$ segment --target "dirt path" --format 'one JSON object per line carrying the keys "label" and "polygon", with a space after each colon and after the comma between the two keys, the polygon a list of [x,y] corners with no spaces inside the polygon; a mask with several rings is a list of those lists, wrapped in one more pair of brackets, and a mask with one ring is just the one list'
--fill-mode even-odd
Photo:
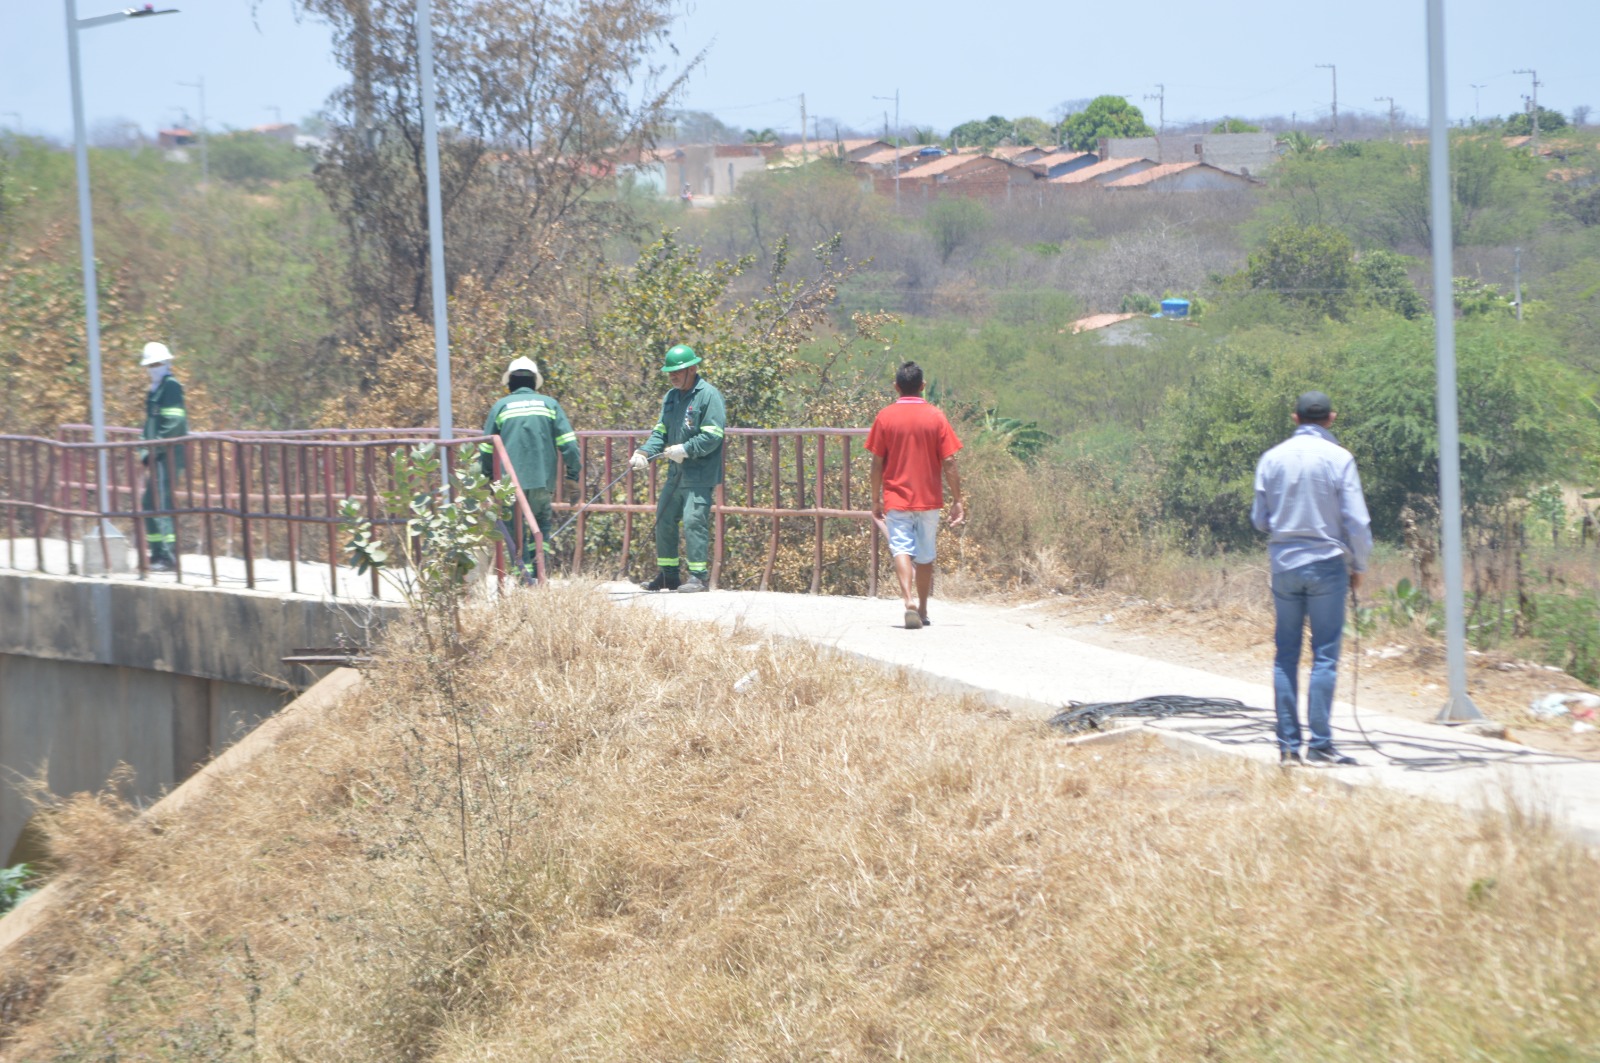
{"label": "dirt path", "polygon": [[[1016,608],[1038,615],[1029,625],[1088,643],[1241,679],[1268,683],[1273,652],[1270,613],[1256,615],[1246,610],[1201,610],[1137,601],[1059,599],[1021,604]],[[1389,631],[1361,639],[1359,657],[1354,636],[1347,630],[1337,697],[1355,705],[1419,720],[1434,719],[1447,693],[1443,645],[1426,638],[1406,638]],[[1574,723],[1600,725],[1600,718],[1538,720],[1527,710],[1534,698],[1553,692],[1596,692],[1574,678],[1553,668],[1496,654],[1469,651],[1468,692],[1485,715],[1508,727],[1511,739],[1541,749],[1600,759],[1600,730],[1573,730]]]}

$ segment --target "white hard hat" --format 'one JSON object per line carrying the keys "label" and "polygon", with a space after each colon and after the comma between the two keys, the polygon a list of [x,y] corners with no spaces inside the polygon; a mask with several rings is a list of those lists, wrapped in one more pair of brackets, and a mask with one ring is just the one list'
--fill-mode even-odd
{"label": "white hard hat", "polygon": [[173,355],[167,346],[160,342],[151,341],[144,346],[140,366],[145,367],[172,361]]}
{"label": "white hard hat", "polygon": [[518,373],[528,373],[534,376],[536,389],[542,387],[543,381],[542,375],[536,362],[524,355],[513,360],[502,375],[501,380],[502,386],[508,386],[512,375]]}

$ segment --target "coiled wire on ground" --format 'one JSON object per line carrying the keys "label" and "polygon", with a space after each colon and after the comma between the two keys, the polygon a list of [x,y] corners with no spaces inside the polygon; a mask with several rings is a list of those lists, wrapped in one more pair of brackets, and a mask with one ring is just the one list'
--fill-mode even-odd
{"label": "coiled wire on ground", "polygon": [[[1107,728],[1111,720],[1159,720],[1182,719],[1216,721],[1221,727],[1184,727],[1182,731],[1228,745],[1267,743],[1276,746],[1275,714],[1271,710],[1254,707],[1233,699],[1160,694],[1124,702],[1073,703],[1049,719],[1051,725],[1074,735]],[[1542,765],[1593,763],[1587,759],[1529,749],[1501,750],[1468,740],[1442,739],[1423,740],[1413,736],[1366,729],[1356,714],[1354,728],[1334,724],[1332,729],[1341,746],[1369,749],[1392,764],[1415,771],[1438,771],[1497,764]]]}

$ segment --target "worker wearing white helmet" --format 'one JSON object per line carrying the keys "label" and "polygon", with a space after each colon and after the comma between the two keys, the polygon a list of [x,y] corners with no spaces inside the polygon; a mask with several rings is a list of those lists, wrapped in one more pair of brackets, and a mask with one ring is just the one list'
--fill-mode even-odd
{"label": "worker wearing white helmet", "polygon": [[[147,472],[141,507],[145,512],[156,514],[145,518],[146,536],[149,546],[149,568],[160,571],[170,571],[176,567],[176,541],[172,485],[175,477],[182,475],[186,466],[185,448],[181,445],[152,445],[141,449],[140,455]],[[153,341],[145,344],[140,361],[149,374],[150,380],[142,438],[150,441],[175,439],[189,434],[183,385],[171,373],[172,353],[164,343]]]}
{"label": "worker wearing white helmet", "polygon": [[[549,537],[554,527],[553,496],[558,485],[556,457],[560,453],[567,481],[578,482],[581,476],[581,457],[575,433],[558,401],[539,392],[544,380],[536,362],[527,357],[517,357],[508,366],[500,378],[508,393],[491,408],[484,426],[484,435],[500,435],[519,483],[544,537],[547,558],[552,549]],[[480,444],[480,458],[485,476],[494,476],[494,446],[489,442]],[[530,573],[534,564],[533,541],[530,531],[521,545],[522,563]]]}

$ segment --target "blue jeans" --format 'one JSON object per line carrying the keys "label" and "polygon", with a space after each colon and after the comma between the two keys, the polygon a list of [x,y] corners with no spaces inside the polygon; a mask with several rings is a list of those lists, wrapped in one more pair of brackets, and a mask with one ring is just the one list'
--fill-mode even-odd
{"label": "blue jeans", "polygon": [[1311,749],[1331,749],[1330,717],[1340,654],[1345,601],[1350,581],[1345,557],[1340,556],[1271,575],[1271,582],[1276,614],[1276,653],[1273,672],[1277,736],[1281,752],[1298,752],[1302,734],[1297,713],[1299,667],[1305,622],[1309,617],[1313,658],[1309,681],[1307,715]]}

